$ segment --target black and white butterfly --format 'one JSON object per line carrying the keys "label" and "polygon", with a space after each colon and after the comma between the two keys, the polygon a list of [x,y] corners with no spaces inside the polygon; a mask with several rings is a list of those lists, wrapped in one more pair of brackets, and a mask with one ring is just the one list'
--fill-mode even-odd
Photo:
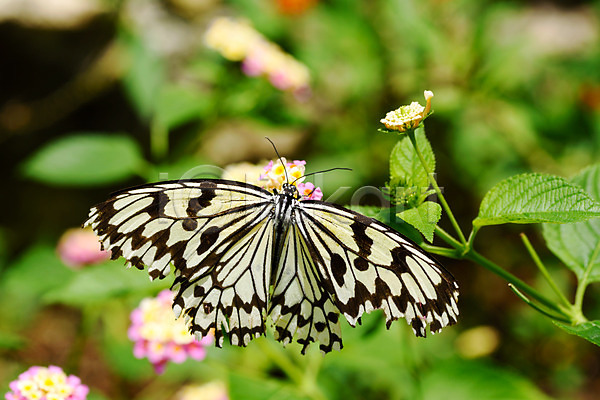
{"label": "black and white butterfly", "polygon": [[105,202],[93,207],[86,222],[98,234],[105,249],[111,250],[113,259],[123,256],[130,264],[142,270],[146,265],[151,279],[164,278],[174,267],[175,279],[172,289],[177,291],[173,307],[176,315],[185,315],[192,333],[203,336],[214,330],[217,347],[223,344],[223,331],[228,332],[233,345],[246,346],[252,338],[265,334],[267,316],[273,324],[275,338],[286,344],[294,339],[302,345],[303,354],[310,342],[318,341],[323,352],[341,348],[340,312],[353,327],[365,312],[382,309],[389,327],[392,321],[404,317],[418,336],[425,336],[427,323],[433,333],[457,322],[458,286],[452,275],[413,242],[384,224],[335,204],[313,200],[303,200],[294,185],[284,182],[281,192],[272,193],[257,186],[235,181],[212,179],[196,179],[154,183],[131,188],[114,194]]}

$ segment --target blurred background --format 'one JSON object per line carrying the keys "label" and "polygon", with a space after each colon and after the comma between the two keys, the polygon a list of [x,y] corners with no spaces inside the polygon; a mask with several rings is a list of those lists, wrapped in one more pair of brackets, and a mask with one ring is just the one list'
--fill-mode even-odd
{"label": "blurred background", "polygon": [[[118,189],[150,181],[191,177],[242,162],[261,163],[275,157],[265,135],[274,141],[283,157],[307,161],[307,172],[336,167],[351,167],[353,172],[335,171],[318,180],[326,198],[340,186],[352,187],[335,200],[347,205],[354,190],[364,186],[385,187],[390,152],[398,137],[376,132],[386,112],[413,101],[423,102],[423,90],[432,90],[434,115],[426,121],[427,133],[437,157],[438,180],[462,226],[469,227],[484,192],[500,180],[515,173],[534,171],[569,176],[600,159],[600,2],[592,1],[368,0],[0,0],[0,168],[4,173],[0,205],[0,393],[28,366],[55,364],[80,377],[91,389],[90,399],[171,399],[184,384],[221,381],[232,399],[320,398],[284,371],[275,359],[285,357],[313,378],[323,398],[366,399],[596,399],[600,390],[600,353],[595,345],[561,331],[516,298],[501,279],[471,263],[442,260],[461,285],[459,324],[427,340],[416,339],[402,321],[386,331],[380,315],[370,316],[359,329],[344,328],[344,350],[322,357],[316,351],[303,358],[294,344],[284,350],[270,338],[246,348],[209,349],[205,360],[169,365],[164,375],[156,376],[147,360],[134,358],[127,332],[130,311],[143,299],[169,286],[169,282],[149,283],[144,272],[125,270],[119,261],[92,266],[68,266],[57,247],[61,235],[85,221],[89,208]],[[570,296],[575,279],[544,247],[538,227],[508,226],[483,231],[475,245],[481,252],[516,275],[548,292],[517,235],[524,230]],[[600,314],[600,291],[592,286],[586,299],[589,316]]]}

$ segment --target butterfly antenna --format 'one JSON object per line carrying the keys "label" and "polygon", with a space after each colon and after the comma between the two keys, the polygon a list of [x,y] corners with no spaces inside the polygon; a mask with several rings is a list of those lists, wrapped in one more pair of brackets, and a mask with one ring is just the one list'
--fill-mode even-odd
{"label": "butterfly antenna", "polygon": [[289,178],[287,174],[287,169],[285,164],[284,163],[282,158],[278,152],[278,151],[273,141],[267,137],[265,137],[271,144],[284,169],[284,171],[286,178],[287,183],[289,183]]}
{"label": "butterfly antenna", "polygon": [[350,168],[340,167],[336,167],[330,169],[319,171],[309,173],[302,176],[293,181],[292,184],[294,184],[298,179],[305,178],[305,177],[317,174],[322,173],[328,172],[336,170],[343,170],[352,171],[352,169]]}

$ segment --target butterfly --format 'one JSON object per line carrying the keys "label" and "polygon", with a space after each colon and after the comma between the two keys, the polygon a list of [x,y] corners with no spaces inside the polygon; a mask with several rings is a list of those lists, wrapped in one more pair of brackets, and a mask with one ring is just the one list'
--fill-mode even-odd
{"label": "butterfly", "polygon": [[304,199],[292,183],[283,183],[280,191],[270,192],[258,186],[238,181],[214,179],[192,179],[153,183],[135,187],[112,194],[108,200],[92,208],[84,226],[91,226],[100,238],[103,248],[111,250],[113,260],[123,256],[129,264],[143,270],[146,265],[151,279],[165,278],[173,267],[175,276],[172,290],[176,291],[173,307],[176,316],[184,315],[191,333],[199,337],[214,332],[216,346],[222,347],[226,331],[232,345],[245,346],[254,338],[265,334],[269,316],[274,337],[285,345],[293,340],[301,344],[303,354],[311,342],[319,342],[319,349],[325,353],[342,348],[340,314],[354,327],[363,314],[382,308],[388,329],[392,321],[404,317],[418,336],[425,336],[427,324],[433,333],[457,322],[458,284],[449,272],[413,242],[383,223],[333,203]]}

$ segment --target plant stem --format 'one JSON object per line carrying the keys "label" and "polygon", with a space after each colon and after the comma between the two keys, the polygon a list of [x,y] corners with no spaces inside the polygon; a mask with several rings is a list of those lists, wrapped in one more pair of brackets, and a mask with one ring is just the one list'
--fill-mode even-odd
{"label": "plant stem", "polygon": [[304,392],[307,396],[313,400],[327,400],[316,384],[316,377],[318,373],[318,368],[311,368],[313,367],[317,367],[317,365],[309,365],[309,369],[314,369],[314,371],[308,371],[304,372],[293,363],[290,359],[285,356],[281,350],[275,350],[272,345],[268,342],[266,338],[257,339],[256,342],[263,352],[265,354]]}
{"label": "plant stem", "polygon": [[600,253],[600,242],[598,242],[589,260],[583,275],[581,279],[579,280],[579,284],[576,291],[575,300],[574,307],[581,312],[582,308],[583,298],[587,287],[589,283],[588,280],[596,259]]}
{"label": "plant stem", "polygon": [[463,257],[475,262],[506,280],[520,290],[561,315],[567,318],[570,318],[570,313],[565,311],[564,309],[548,299],[536,290],[518,278],[483,256],[471,248]]}
{"label": "plant stem", "polygon": [[151,122],[150,133],[150,145],[152,156],[155,161],[162,161],[169,151],[168,131],[164,125],[164,124],[159,121],[157,117],[154,117]]}
{"label": "plant stem", "polygon": [[[424,245],[434,253],[460,259],[468,259],[475,262],[509,282],[514,292],[531,306],[542,313],[554,319],[573,323],[577,323],[586,320],[581,311],[581,306],[585,289],[588,283],[588,278],[594,261],[600,251],[600,242],[595,250],[577,289],[575,305],[571,305],[558,289],[545,268],[531,247],[531,253],[535,263],[558,294],[564,305],[558,305],[518,278],[483,256],[474,250],[472,245],[479,228],[474,227],[467,241],[442,192],[427,165],[426,161],[417,144],[415,130],[409,130],[407,134],[426,173],[429,181],[438,196],[441,204],[458,236],[458,240],[437,225],[435,231],[439,237],[455,249],[455,251],[440,247]],[[526,297],[521,292],[538,301],[544,308],[533,303]],[[460,251],[458,255],[456,251]]]}
{"label": "plant stem", "polygon": [[539,306],[532,302],[512,284],[509,284],[509,288],[520,298],[531,307],[537,311],[547,316],[552,319],[567,323],[571,323],[571,320],[561,315],[554,314],[552,311],[544,309],[546,308]]}
{"label": "plant stem", "polygon": [[443,256],[451,258],[460,258],[461,255],[457,250],[448,248],[431,245],[427,244],[428,243],[424,243],[419,246],[428,252]]}
{"label": "plant stem", "polygon": [[573,307],[558,287],[555,282],[550,275],[547,269],[541,260],[525,234],[521,232],[521,238],[523,242],[534,262],[545,278],[551,287],[557,295],[563,304],[568,307]]}
{"label": "plant stem", "polygon": [[418,156],[430,182],[439,198],[440,202],[446,213],[462,244],[466,244],[466,240],[458,223],[454,216],[439,187],[436,181],[433,177],[433,172],[429,170],[426,161],[417,144],[414,129],[407,132],[410,140],[414,148],[417,155]]}
{"label": "plant stem", "polygon": [[468,239],[465,250],[465,253],[469,251],[473,246],[473,244],[475,237],[477,234],[480,227],[473,225],[473,227]]}
{"label": "plant stem", "polygon": [[462,252],[465,248],[462,243],[461,243],[444,230],[436,224],[435,230],[436,234],[443,240],[450,245],[456,249],[461,251]]}
{"label": "plant stem", "polygon": [[297,384],[301,385],[303,381],[303,374],[301,370],[279,351],[275,350],[271,345],[266,338],[259,338],[256,342],[261,349],[261,351],[265,354],[293,381]]}
{"label": "plant stem", "polygon": [[317,378],[320,367],[323,359],[323,355],[319,353],[307,354],[308,361],[305,370],[303,384],[303,391],[315,400],[326,400],[326,398],[323,394],[319,388],[317,384]]}
{"label": "plant stem", "polygon": [[421,246],[425,249],[429,250],[433,253],[457,259],[468,259],[475,262],[504,279],[520,290],[561,315],[563,319],[567,317],[570,322],[579,319],[576,310],[573,310],[573,306],[567,301],[565,307],[561,307],[541,294],[535,289],[524,282],[512,274],[486,258],[477,252],[468,244],[462,244],[448,233],[438,226],[436,226],[435,230],[439,237],[454,248],[455,251],[441,247],[426,245]]}

